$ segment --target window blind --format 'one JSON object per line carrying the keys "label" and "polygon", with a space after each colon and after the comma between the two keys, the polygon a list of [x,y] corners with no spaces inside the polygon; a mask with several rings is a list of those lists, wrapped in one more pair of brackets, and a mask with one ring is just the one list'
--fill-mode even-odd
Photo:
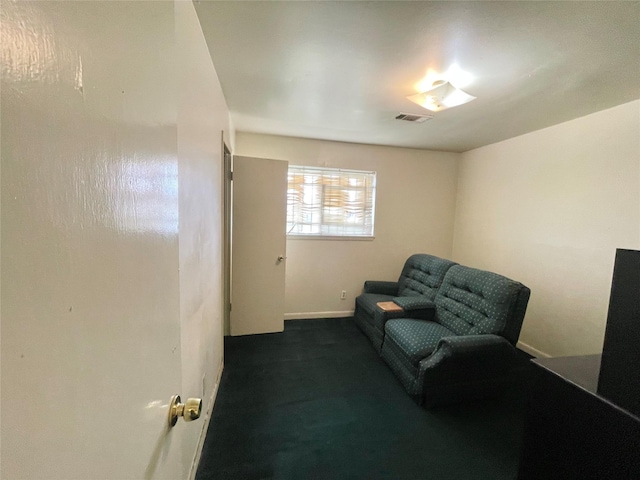
{"label": "window blind", "polygon": [[374,223],[376,172],[326,168],[289,165],[288,171],[287,214],[287,235],[302,236],[333,236],[372,237],[374,233]]}

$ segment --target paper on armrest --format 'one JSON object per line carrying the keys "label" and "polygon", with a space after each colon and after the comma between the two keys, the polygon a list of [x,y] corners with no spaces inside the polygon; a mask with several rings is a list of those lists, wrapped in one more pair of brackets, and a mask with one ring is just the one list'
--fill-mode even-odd
{"label": "paper on armrest", "polygon": [[380,309],[386,312],[398,312],[403,311],[402,307],[401,307],[394,302],[392,301],[388,301],[386,302],[378,302],[377,305]]}

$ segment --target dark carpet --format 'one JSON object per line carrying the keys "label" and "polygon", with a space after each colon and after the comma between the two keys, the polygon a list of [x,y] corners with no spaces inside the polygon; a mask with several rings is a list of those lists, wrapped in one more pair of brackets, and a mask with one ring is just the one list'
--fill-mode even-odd
{"label": "dark carpet", "polygon": [[418,479],[512,479],[516,477],[522,434],[527,383],[523,368],[523,380],[516,382],[503,398],[425,410],[410,399],[394,376],[350,318],[286,321],[284,333],[225,338],[225,367],[197,473],[197,480],[250,479],[304,480],[311,479],[387,479],[391,480]]}

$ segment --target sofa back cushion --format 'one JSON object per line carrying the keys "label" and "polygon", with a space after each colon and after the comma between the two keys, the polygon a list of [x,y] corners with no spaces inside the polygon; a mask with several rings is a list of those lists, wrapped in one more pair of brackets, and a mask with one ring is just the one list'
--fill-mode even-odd
{"label": "sofa back cushion", "polygon": [[437,321],[459,335],[492,334],[501,335],[515,345],[519,335],[530,294],[530,290],[526,286],[498,274],[459,265],[455,265],[448,270],[435,298]]}
{"label": "sofa back cushion", "polygon": [[414,254],[408,258],[401,273],[398,283],[398,296],[423,296],[433,301],[447,271],[457,263],[448,260],[426,254]]}

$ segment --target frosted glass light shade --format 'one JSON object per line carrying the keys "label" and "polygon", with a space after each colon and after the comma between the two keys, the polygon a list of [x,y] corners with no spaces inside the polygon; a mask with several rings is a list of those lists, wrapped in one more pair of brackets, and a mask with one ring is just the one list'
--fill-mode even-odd
{"label": "frosted glass light shade", "polygon": [[406,97],[411,101],[430,111],[438,112],[452,107],[461,105],[470,102],[476,98],[457,88],[448,82],[443,82],[430,90]]}

